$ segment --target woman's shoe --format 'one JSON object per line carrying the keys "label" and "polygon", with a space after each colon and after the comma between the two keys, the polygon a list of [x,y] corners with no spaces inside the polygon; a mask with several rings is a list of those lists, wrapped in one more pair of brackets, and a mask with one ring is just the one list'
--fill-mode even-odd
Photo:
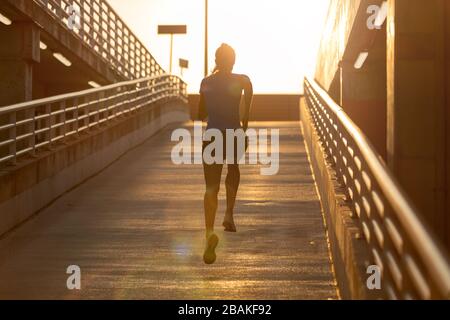
{"label": "woman's shoe", "polygon": [[203,257],[204,262],[207,264],[213,264],[216,260],[216,255],[215,250],[218,244],[219,240],[218,236],[217,235],[213,233],[208,237],[206,246],[205,251]]}

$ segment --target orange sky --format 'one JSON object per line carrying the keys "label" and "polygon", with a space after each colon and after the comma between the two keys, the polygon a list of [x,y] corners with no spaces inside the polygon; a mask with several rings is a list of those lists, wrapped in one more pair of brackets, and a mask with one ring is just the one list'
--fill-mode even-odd
{"label": "orange sky", "polygon": [[[210,68],[214,68],[214,51],[223,41],[234,47],[237,53],[235,72],[248,74],[252,80],[257,93],[299,93],[303,76],[307,74],[312,74],[315,68],[315,61],[329,0],[209,0],[210,12]],[[169,69],[169,36],[157,36],[157,24],[188,24],[188,35],[175,36],[174,51],[174,73],[179,73],[178,58],[184,58],[190,60],[190,67],[183,76],[189,85],[189,92],[197,92],[203,75],[203,49],[204,0],[108,0],[139,38],[144,42],[161,65],[167,70]]]}

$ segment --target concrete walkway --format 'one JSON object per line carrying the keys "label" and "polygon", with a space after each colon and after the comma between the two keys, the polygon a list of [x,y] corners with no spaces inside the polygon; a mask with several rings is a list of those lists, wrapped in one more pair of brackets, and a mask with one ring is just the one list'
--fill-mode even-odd
{"label": "concrete walkway", "polygon": [[[204,190],[202,167],[194,165],[176,166],[171,163],[170,154],[173,145],[170,141],[171,128],[167,128],[142,145],[128,153],[107,169],[64,196],[16,230],[0,240],[0,299],[7,299],[226,299],[333,299],[337,298],[320,207],[298,123],[276,123],[257,123],[261,127],[280,128],[280,170],[277,176],[260,176],[260,166],[244,166],[242,170],[242,182],[236,209],[236,221],[239,232],[235,234],[223,233],[220,225],[223,217],[225,187],[221,187],[221,202],[216,222],[220,243],[217,251],[218,259],[212,267],[202,263],[202,252],[204,245],[202,198]],[[66,267],[77,264],[81,269],[81,291],[71,291],[66,288]]]}

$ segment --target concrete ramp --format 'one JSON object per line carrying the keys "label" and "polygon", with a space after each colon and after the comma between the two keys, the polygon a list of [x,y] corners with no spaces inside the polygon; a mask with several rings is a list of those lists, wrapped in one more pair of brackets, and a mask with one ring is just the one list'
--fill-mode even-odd
{"label": "concrete ramp", "polygon": [[[164,130],[124,156],[98,175],[62,197],[34,218],[0,240],[0,299],[241,299],[337,299],[337,291],[334,280],[320,205],[298,122],[255,123],[253,127],[280,128],[280,172],[274,176],[260,176],[260,166],[243,166],[241,184],[236,210],[237,234],[224,234],[219,227],[223,216],[225,187],[221,188],[219,209],[216,225],[220,239],[217,262],[210,267],[202,263],[204,217],[202,201],[204,188],[202,166],[173,166],[170,156],[172,145],[170,138],[173,127]],[[78,265],[81,269],[81,290],[69,291],[66,286],[68,275],[65,270],[71,265]]]}

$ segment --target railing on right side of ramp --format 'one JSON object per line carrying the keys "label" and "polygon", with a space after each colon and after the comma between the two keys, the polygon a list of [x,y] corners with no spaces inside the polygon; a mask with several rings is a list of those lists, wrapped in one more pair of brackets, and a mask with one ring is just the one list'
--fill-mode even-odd
{"label": "railing on right side of ramp", "polygon": [[344,188],[352,210],[359,223],[361,233],[365,239],[374,264],[381,268],[383,294],[390,299],[450,299],[450,269],[448,255],[433,235],[392,174],[379,157],[374,148],[362,132],[347,115],[314,80],[304,79],[306,106],[315,132],[337,175],[339,181]]}

